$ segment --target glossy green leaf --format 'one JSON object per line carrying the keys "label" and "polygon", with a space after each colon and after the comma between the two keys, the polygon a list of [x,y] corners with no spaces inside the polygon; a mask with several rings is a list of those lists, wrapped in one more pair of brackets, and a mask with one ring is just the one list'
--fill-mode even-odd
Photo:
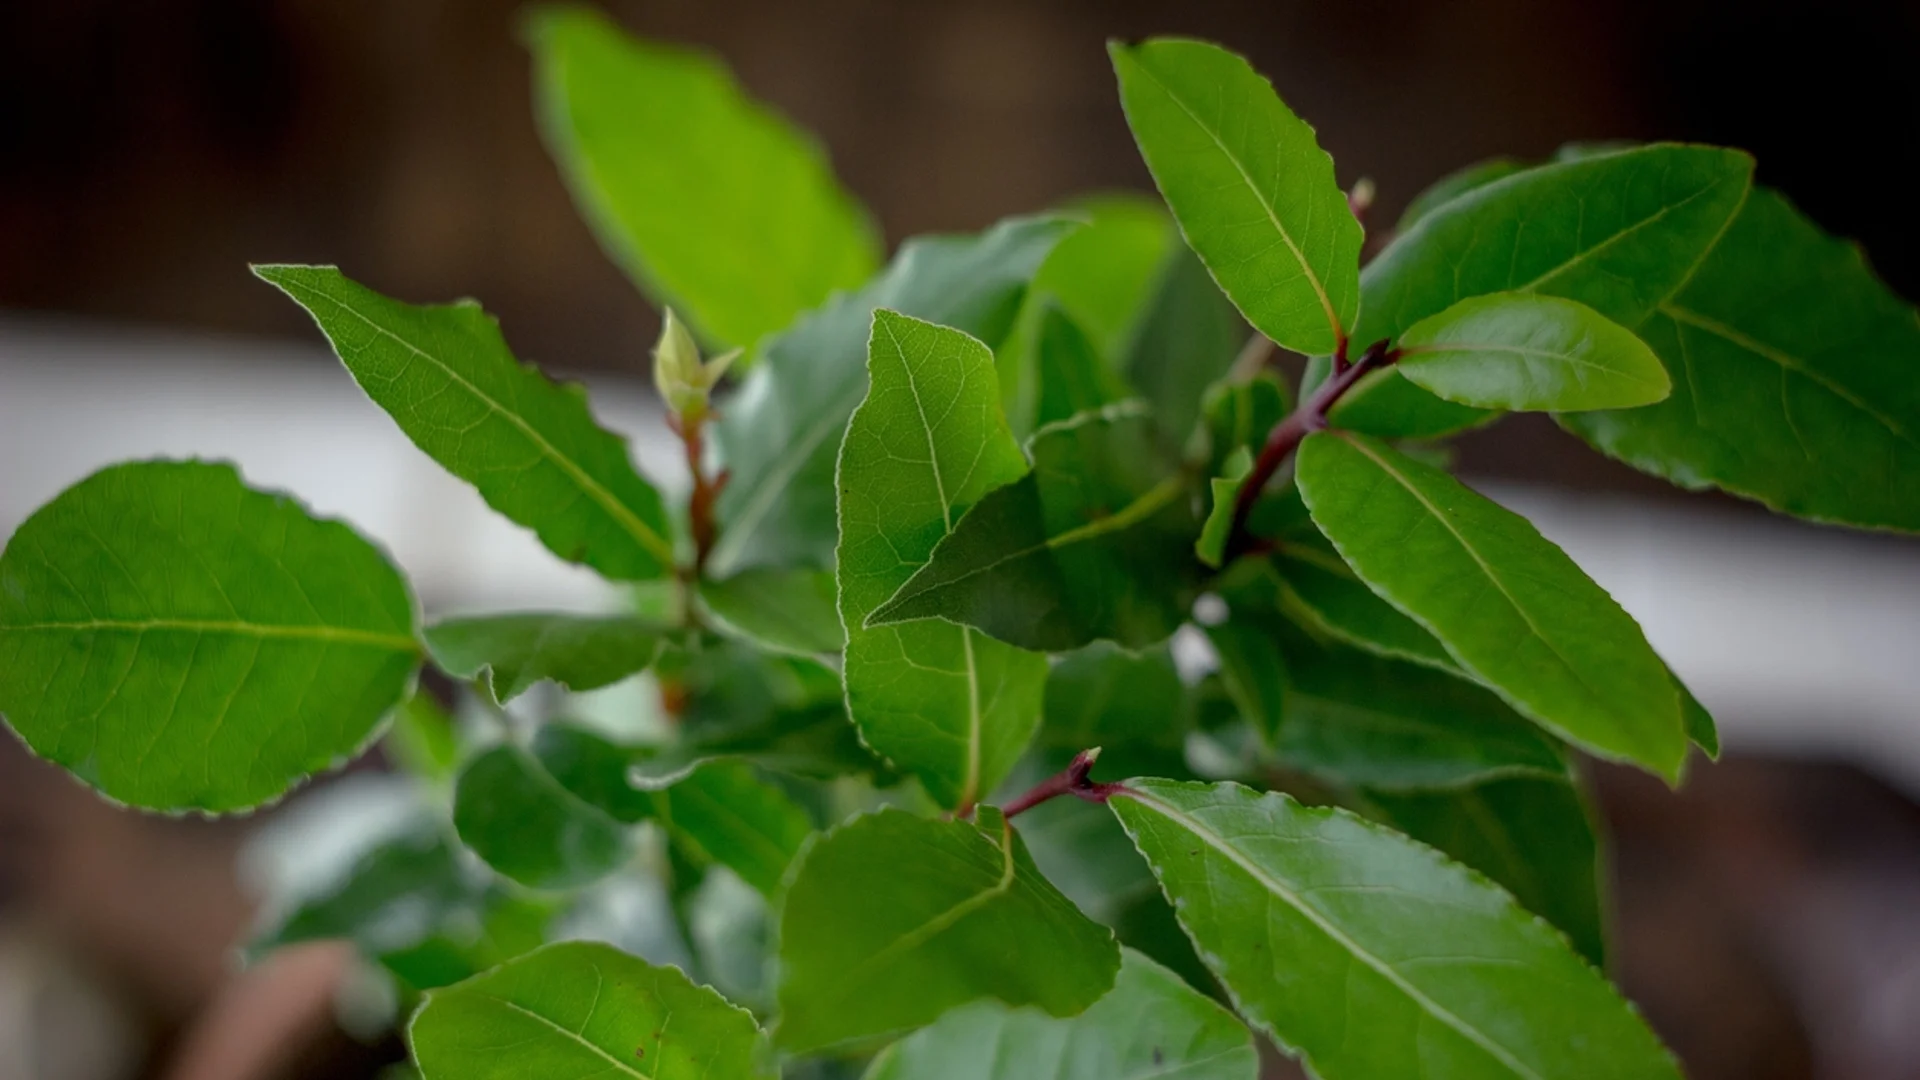
{"label": "glossy green leaf", "polygon": [[459,777],[455,790],[454,821],[462,842],[503,875],[533,888],[552,889],[572,888],[601,878],[631,857],[631,838],[624,822],[562,785],[527,748],[507,743],[484,752],[469,762]]}
{"label": "glossy green leaf", "polygon": [[1252,619],[1236,617],[1205,628],[1218,660],[1220,682],[1238,713],[1263,739],[1270,740],[1283,731],[1290,702],[1288,665],[1270,628]]}
{"label": "glossy green leaf", "polygon": [[975,236],[917,238],[903,245],[885,273],[857,292],[834,299],[767,344],[764,357],[725,406],[715,434],[731,477],[718,502],[721,531],[708,567],[720,579],[753,565],[831,567],[836,539],[835,462],[846,424],[867,391],[867,348],[873,310],[881,307],[958,329],[989,343],[998,343],[1012,326],[1031,277],[1056,244],[1077,226],[1062,218],[1014,218]]}
{"label": "glossy green leaf", "polygon": [[1418,1076],[1503,1077],[1550,1080],[1596,1077],[1678,1078],[1679,1069],[1629,1004],[1548,925],[1525,912],[1503,891],[1423,845],[1339,809],[1308,809],[1282,793],[1261,795],[1238,785],[1135,780],[1109,803],[1145,854],[1202,954],[1229,989],[1241,1013],[1298,1055],[1323,1080],[1364,1080]]}
{"label": "glossy green leaf", "polygon": [[1564,417],[1561,423],[1610,456],[1688,488],[1716,487],[1797,516],[1863,527],[1920,530],[1920,328],[1913,309],[1876,279],[1856,245],[1828,236],[1773,191],[1756,190],[1722,240],[1682,291],[1654,312],[1639,332],[1671,367],[1676,386],[1672,398],[1648,408]]}
{"label": "glossy green leaf", "polygon": [[1048,746],[1075,751],[1101,747],[1113,753],[1138,745],[1178,748],[1187,727],[1185,693],[1169,647],[1164,645],[1136,653],[1102,641],[1067,655],[1053,666],[1046,685],[1043,740]]}
{"label": "glossy green leaf", "polygon": [[720,581],[702,580],[699,586],[700,598],[709,612],[728,630],[763,648],[803,655],[839,652],[846,642],[836,605],[836,583],[832,574],[814,570],[755,567]]}
{"label": "glossy green leaf", "polygon": [[111,466],[68,488],[22,523],[0,555],[0,713],[34,753],[57,764],[110,799],[152,810],[238,811],[271,800],[308,775],[337,765],[369,744],[387,711],[405,696],[419,661],[413,605],[406,583],[379,550],[342,523],[312,517],[292,498],[250,490],[229,464],[154,461]]}
{"label": "glossy green leaf", "polygon": [[436,666],[458,679],[482,678],[497,701],[506,702],[545,680],[551,680],[576,693],[602,687],[643,670],[652,663],[663,646],[667,629],[653,622],[628,616],[588,616],[559,613],[531,612],[441,620],[425,629],[423,636]]}
{"label": "glossy green leaf", "polygon": [[1599,851],[1592,818],[1577,788],[1565,777],[1508,778],[1443,792],[1412,792],[1374,795],[1372,801],[1385,812],[1387,823],[1485,875],[1510,892],[1522,907],[1544,918],[1565,934],[1578,952],[1598,968],[1605,963],[1605,929],[1599,882]]}
{"label": "glossy green leaf", "polygon": [[1458,664],[1536,722],[1600,756],[1639,763],[1673,780],[1687,755],[1678,697],[1666,669],[1631,616],[1526,520],[1482,497],[1436,468],[1421,464],[1366,436],[1321,432],[1309,436],[1300,450],[1296,481],[1316,523],[1363,581],[1438,637]]}
{"label": "glossy green leaf", "polygon": [[1478,407],[1520,411],[1574,411],[1636,407],[1663,400],[1673,388],[1667,372],[1651,349],[1630,331],[1580,303],[1551,296],[1525,293],[1499,293],[1466,299],[1410,327],[1400,339],[1396,369],[1409,381],[1446,400]]}
{"label": "glossy green leaf", "polygon": [[446,306],[414,306],[391,300],[352,282],[332,266],[256,266],[255,274],[283,291],[310,313],[362,390],[393,417],[405,434],[448,471],[474,485],[492,508],[535,533],[554,554],[616,580],[655,579],[672,567],[674,552],[659,494],[633,467],[625,441],[595,424],[580,386],[554,383],[513,357],[494,320],[470,300]]}
{"label": "glossy green leaf", "polygon": [[1210,499],[1209,511],[1194,547],[1196,557],[1209,567],[1218,568],[1224,563],[1226,545],[1229,539],[1239,491],[1253,464],[1253,457],[1245,447],[1235,449],[1223,465],[1222,474],[1209,479]]}
{"label": "glossy green leaf", "polygon": [[1177,975],[1137,952],[1126,950],[1113,989],[1079,1016],[1060,1020],[1035,1009],[1015,1009],[984,1001],[952,1011],[935,1023],[886,1049],[872,1064],[864,1080],[1099,1080],[1145,1080],[1176,1077],[1182,1080],[1258,1080],[1259,1062],[1250,1033],[1230,1012],[1182,982]]}
{"label": "glossy green leaf", "polygon": [[543,135],[577,202],[607,251],[657,303],[673,306],[710,345],[750,347],[840,290],[858,287],[875,271],[881,254],[878,238],[863,209],[837,183],[821,149],[812,139],[745,94],[720,61],[702,52],[628,37],[599,12],[571,6],[537,9],[529,36],[536,62],[535,81]]}
{"label": "glossy green leaf", "polygon": [[894,808],[859,817],[830,831],[804,854],[786,893],[781,926],[778,1043],[797,1052],[894,1034],[930,1023],[949,1009],[985,996],[1011,1005],[1034,1005],[1057,1017],[1077,1014],[1099,999],[1112,985],[1120,958],[1110,933],[1089,920],[1038,873],[1017,834],[994,807],[981,806],[974,821],[925,819]]}
{"label": "glossy green leaf", "polygon": [[[1369,264],[1362,276],[1362,316],[1353,336],[1357,343],[1399,337],[1418,322],[1470,297],[1499,292],[1533,292],[1575,300],[1622,326],[1634,327],[1681,286],[1721,235],[1746,198],[1753,162],[1742,152],[1699,146],[1656,144],[1627,151],[1542,165],[1478,187],[1427,213]],[[1350,393],[1332,412],[1337,426],[1381,435],[1430,438],[1486,420],[1485,412],[1438,400],[1389,369]]]}
{"label": "glossy green leaf", "polygon": [[1394,234],[1406,233],[1430,212],[1478,188],[1524,170],[1527,166],[1513,158],[1497,157],[1460,168],[1430,185],[1408,203],[1394,227]]}
{"label": "glossy green leaf", "polygon": [[1042,309],[1035,353],[1039,394],[1033,425],[1037,427],[1065,420],[1081,412],[1096,409],[1129,397],[1130,391],[1108,365],[1089,338],[1059,304],[1047,303]]}
{"label": "glossy green leaf", "polygon": [[1191,249],[1178,243],[1165,255],[1137,326],[1118,355],[1117,365],[1127,380],[1152,406],[1161,438],[1170,452],[1180,453],[1199,415],[1208,389],[1228,373],[1250,331]]}
{"label": "glossy green leaf", "polygon": [[1199,579],[1191,545],[1200,528],[1184,476],[1169,465],[1156,445],[1151,419],[1136,401],[1042,429],[1029,444],[1034,463],[1031,473],[986,495],[935,548],[929,561],[865,618],[870,627],[936,617],[980,629],[1003,641],[1036,651],[1066,651],[1103,638],[1135,649],[1166,639],[1184,619]]}
{"label": "glossy green leaf", "polygon": [[1000,411],[993,358],[987,348],[963,333],[882,310],[874,313],[869,395],[849,423],[838,470],[841,539],[838,556],[841,610],[848,633],[845,674],[849,712],[869,747],[919,779],[941,804],[965,808],[994,787],[1025,748],[1038,722],[1047,667],[1045,658],[1003,644],[970,627],[934,620],[896,626],[868,626],[868,616],[926,563],[933,550],[983,495],[1020,477],[1027,467]]}
{"label": "glossy green leaf", "polygon": [[1335,180],[1332,159],[1318,147],[1313,130],[1283,104],[1268,81],[1239,56],[1202,41],[1157,38],[1135,46],[1109,44],[1127,118],[1149,168],[1188,241],[1249,322],[1280,345],[1309,354],[1331,352],[1353,324],[1359,306],[1358,261],[1363,234]]}
{"label": "glossy green leaf", "polygon": [[425,1080],[511,1080],[608,1075],[660,1080],[774,1080],[778,1075],[753,1016],[672,967],[656,966],[600,943],[567,942],[546,946],[463,983],[432,992],[409,1026],[409,1042]]}
{"label": "glossy green leaf", "polygon": [[813,830],[812,819],[777,786],[770,785],[743,761],[706,761],[656,795],[657,815],[674,839],[699,861],[723,864],[763,895],[773,896],[789,864]]}

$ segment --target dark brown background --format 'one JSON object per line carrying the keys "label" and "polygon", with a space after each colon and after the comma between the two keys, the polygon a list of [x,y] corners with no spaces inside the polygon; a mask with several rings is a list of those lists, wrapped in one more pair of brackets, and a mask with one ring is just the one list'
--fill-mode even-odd
{"label": "dark brown background", "polygon": [[[967,229],[1089,189],[1147,184],[1116,104],[1102,39],[1174,31],[1213,37],[1246,52],[1321,133],[1347,181],[1375,178],[1383,221],[1439,173],[1494,153],[1540,156],[1567,139],[1696,138],[1754,149],[1763,181],[1782,187],[1831,230],[1862,239],[1896,289],[1920,294],[1920,201],[1911,196],[1920,127],[1920,21],[1913,6],[1850,0],[1772,4],[1719,0],[1459,0],[1278,3],[682,1],[609,5],[635,30],[717,49],[753,90],[823,137],[848,185],[870,203],[890,240],[926,230]],[[533,131],[515,4],[496,0],[0,0],[0,309],[310,339],[305,317],[245,272],[246,261],[336,262],[379,289],[416,301],[482,297],[524,356],[565,366],[639,368],[655,319],[578,223]],[[1680,797],[1625,773],[1603,775],[1606,808],[1619,830],[1620,976],[1698,1077],[1920,1077],[1920,975],[1876,967],[1877,907],[1920,895],[1920,813],[1900,794],[1841,766],[1743,761],[1701,773]],[[222,952],[246,916],[226,865],[241,826],[152,821],[103,807],[0,741],[0,933],[53,944],[127,1004],[151,1037],[147,1073],[187,1077],[364,1075],[393,1046],[359,1047],[332,1031],[318,987],[337,974],[337,958],[307,956],[276,984],[231,984]],[[1515,424],[1472,443],[1469,462],[1482,470],[1583,485],[1653,486],[1565,447],[1547,426]],[[276,1032],[254,1057],[226,1031]]]}

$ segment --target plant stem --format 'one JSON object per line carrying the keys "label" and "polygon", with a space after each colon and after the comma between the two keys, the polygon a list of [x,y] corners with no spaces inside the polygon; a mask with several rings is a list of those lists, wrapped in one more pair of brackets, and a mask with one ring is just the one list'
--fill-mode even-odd
{"label": "plant stem", "polygon": [[718,531],[714,513],[716,501],[728,478],[725,472],[714,478],[707,473],[704,458],[704,427],[712,415],[705,408],[683,415],[668,412],[668,425],[681,438],[692,486],[688,497],[688,527],[694,546],[692,561],[675,569],[675,575],[680,585],[682,617],[689,627],[698,625],[698,617],[693,600],[693,592],[714,546]]}
{"label": "plant stem", "polygon": [[1090,771],[1100,755],[1100,748],[1096,747],[1078,753],[1064,770],[1042,781],[1029,791],[1010,802],[1002,810],[1007,819],[1061,795],[1070,794],[1089,802],[1104,803],[1113,794],[1124,789],[1123,784],[1094,782],[1089,779]]}
{"label": "plant stem", "polygon": [[1307,435],[1326,426],[1328,412],[1348,391],[1368,374],[1391,363],[1394,357],[1384,339],[1368,347],[1357,361],[1348,363],[1344,346],[1335,354],[1332,373],[1284,419],[1272,429],[1252,469],[1238,491],[1226,550],[1229,560],[1250,548],[1252,539],[1247,530],[1248,521],[1259,496],[1274,475]]}

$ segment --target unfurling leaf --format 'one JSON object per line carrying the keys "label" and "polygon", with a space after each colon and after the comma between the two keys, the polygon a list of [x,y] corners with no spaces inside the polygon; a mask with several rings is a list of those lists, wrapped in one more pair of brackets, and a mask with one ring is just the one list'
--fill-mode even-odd
{"label": "unfurling leaf", "polygon": [[1397,368],[1406,379],[1446,400],[1484,408],[1562,412],[1632,407],[1660,401],[1671,391],[1671,380],[1652,350],[1630,331],[1579,303],[1555,297],[1520,293],[1498,293],[1464,300],[1410,327],[1400,340]]}
{"label": "unfurling leaf", "polygon": [[665,643],[666,628],[649,621],[628,616],[592,616],[533,612],[441,620],[426,629],[423,635],[437,667],[456,678],[471,679],[485,675],[489,689],[499,703],[510,700],[544,680],[551,680],[576,693],[602,687],[639,672],[651,664]]}
{"label": "unfurling leaf", "polygon": [[276,798],[297,782],[360,752],[376,734],[382,717],[405,696],[419,662],[413,601],[405,582],[380,551],[343,523],[313,518],[294,499],[248,489],[235,469],[224,464],[152,461],[108,467],[67,489],[23,522],[0,555],[0,712],[31,749],[112,799],[151,810],[221,812],[245,809]]}

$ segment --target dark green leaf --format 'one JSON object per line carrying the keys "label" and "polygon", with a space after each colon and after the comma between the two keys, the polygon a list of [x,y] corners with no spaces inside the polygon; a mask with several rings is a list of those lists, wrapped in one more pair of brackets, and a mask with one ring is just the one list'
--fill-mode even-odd
{"label": "dark green leaf", "polygon": [[656,623],[628,616],[588,616],[559,613],[532,612],[442,620],[428,627],[423,635],[436,667],[461,680],[484,677],[496,701],[507,702],[545,679],[577,692],[600,688],[643,670],[651,664],[663,646],[667,630]]}
{"label": "dark green leaf", "polygon": [[1040,651],[1066,651],[1103,638],[1130,647],[1144,647],[1167,638],[1184,618],[1199,577],[1191,546],[1199,528],[1185,478],[1167,464],[1154,442],[1152,423],[1138,403],[1125,403],[1041,430],[1029,447],[1035,462],[1031,473],[986,495],[933,551],[931,559],[865,618],[870,627],[936,617],[981,629],[1005,642]]}
{"label": "dark green leaf", "polygon": [[1464,300],[1410,327],[1400,340],[1397,370],[1409,381],[1446,400],[1483,408],[1561,412],[1634,407],[1660,401],[1671,392],[1671,380],[1652,350],[1630,331],[1580,303],[1556,297],[1524,293],[1498,293]]}
{"label": "dark green leaf", "polygon": [[975,237],[920,237],[903,245],[885,273],[860,290],[827,303],[768,344],[763,359],[723,409],[716,436],[731,477],[717,505],[722,529],[708,565],[717,578],[754,565],[830,567],[837,535],[834,478],[836,457],[848,419],[865,395],[867,347],[873,310],[885,308],[962,330],[986,342],[998,343],[1012,326],[1028,282],[1055,244],[1076,226],[1061,218],[1011,218]]}
{"label": "dark green leaf", "polygon": [[1218,658],[1221,684],[1241,717],[1265,740],[1270,741],[1283,730],[1290,699],[1288,664],[1279,647],[1279,641],[1267,627],[1251,619],[1236,617],[1206,628],[1206,632]]}
{"label": "dark green leaf", "polygon": [[601,943],[565,942],[541,948],[466,982],[431,993],[408,1029],[415,1058],[426,1080],[517,1080],[611,1074],[655,1080],[774,1080],[778,1075],[753,1016],[671,967],[655,966]]}
{"label": "dark green leaf", "polygon": [[1647,408],[1565,417],[1561,423],[1609,455],[1688,488],[1717,487],[1793,515],[1863,527],[1920,530],[1920,328],[1913,309],[1876,279],[1856,246],[1826,235],[1775,192],[1757,189],[1718,245],[1682,291],[1655,311],[1639,331],[1673,370],[1676,388],[1669,400]]}
{"label": "dark green leaf", "polygon": [[901,626],[868,626],[868,616],[927,562],[931,552],[984,494],[1021,476],[1027,466],[1001,414],[992,356],[985,346],[961,333],[882,310],[875,313],[870,365],[871,392],[848,426],[839,466],[841,540],[838,555],[841,612],[849,632],[845,669],[849,712],[869,746],[903,770],[916,775],[942,805],[965,808],[994,787],[1023,751],[1038,721],[1047,667],[1045,659],[994,640],[972,628],[934,619]]}
{"label": "dark green leaf", "polygon": [[1339,809],[1308,809],[1283,794],[1259,795],[1239,785],[1133,780],[1109,802],[1150,862],[1202,955],[1231,991],[1241,1013],[1301,1056],[1315,1075],[1330,1080],[1439,1076],[1524,1078],[1679,1077],[1677,1066],[1630,1007],[1551,927],[1520,909],[1505,892],[1424,846]]}
{"label": "dark green leaf", "polygon": [[113,800],[153,810],[237,811],[276,798],[300,780],[359,752],[376,735],[381,719],[406,693],[418,664],[413,603],[405,582],[377,549],[343,523],[313,518],[291,498],[250,490],[228,464],[155,461],[112,466],[67,489],[23,522],[0,556],[0,712],[30,748]]}
{"label": "dark green leaf", "polygon": [[1207,390],[1203,404],[1205,420],[1205,457],[1210,472],[1216,476],[1225,474],[1227,460],[1240,449],[1256,456],[1273,428],[1283,420],[1292,405],[1287,387],[1270,371],[1263,370],[1247,382],[1219,382]]}
{"label": "dark green leaf", "polygon": [[833,574],[814,570],[754,567],[721,581],[701,580],[699,594],[708,611],[727,629],[763,648],[805,655],[838,652],[844,647],[845,639],[836,605],[836,585]]}
{"label": "dark green leaf", "polygon": [[463,866],[456,850],[437,829],[430,826],[408,830],[371,848],[355,861],[344,876],[299,899],[272,928],[256,936],[246,947],[250,958],[285,945],[315,940],[350,939],[366,954],[375,955],[416,945],[454,915],[477,909],[490,891],[485,871]]}
{"label": "dark green leaf", "polygon": [[[1708,147],[1658,144],[1627,151],[1539,166],[1478,187],[1430,211],[1371,262],[1362,276],[1362,316],[1353,336],[1359,343],[1400,336],[1416,323],[1470,297],[1503,291],[1534,292],[1578,301],[1620,325],[1634,327],[1677,290],[1719,238],[1747,195],[1752,163],[1744,153]],[[1382,435],[1431,438],[1487,419],[1481,410],[1441,402],[1390,370],[1355,389],[1332,412],[1337,426]]]}
{"label": "dark green leaf", "polygon": [[1717,760],[1722,751],[1715,721],[1711,714],[1676,676],[1674,682],[1679,695],[1684,726],[1690,741],[1702,749],[1709,759]]}
{"label": "dark green leaf", "polygon": [[1431,211],[1478,188],[1521,171],[1528,167],[1513,158],[1498,157],[1469,165],[1448,174],[1432,184],[1409,202],[1394,227],[1394,234],[1406,233]]}
{"label": "dark green leaf", "polygon": [[884,1051],[873,1063],[864,1080],[1027,1080],[1044,1075],[1052,1080],[1144,1080],[1177,1077],[1181,1080],[1258,1080],[1259,1061],[1249,1032],[1230,1012],[1184,984],[1177,975],[1135,951],[1126,950],[1113,989],[1080,1016],[1060,1020],[1034,1009],[1014,1009],[987,1001],[960,1008]]}
{"label": "dark green leaf", "polygon": [[609,254],[659,303],[673,305],[710,344],[749,347],[841,289],[857,288],[875,271],[881,253],[875,231],[857,202],[839,187],[818,144],[746,95],[719,61],[698,51],[630,38],[598,12],[576,7],[538,8],[529,34],[536,61],[535,81],[543,135],[581,209]]}
{"label": "dark green leaf", "polygon": [[1599,857],[1593,822],[1578,790],[1567,777],[1502,779],[1450,791],[1374,795],[1373,802],[1385,812],[1388,823],[1488,877],[1509,891],[1522,906],[1546,919],[1567,936],[1579,953],[1598,968],[1605,963],[1605,930],[1599,888]]}
{"label": "dark green leaf", "polygon": [[467,765],[456,784],[454,819],[461,840],[499,873],[534,888],[555,889],[577,887],[606,875],[631,856],[631,837],[623,822],[561,784],[529,750],[508,743],[482,753]]}
{"label": "dark green leaf", "polygon": [[632,824],[654,816],[655,801],[651,793],[636,789],[630,779],[636,764],[646,759],[647,750],[615,744],[595,732],[571,723],[552,722],[541,725],[531,740],[530,753],[541,769],[569,794],[618,822]]}
{"label": "dark green leaf", "polygon": [[1051,670],[1046,686],[1043,740],[1050,746],[1077,751],[1099,746],[1115,750],[1137,744],[1177,748],[1186,730],[1185,694],[1169,648],[1163,645],[1136,654],[1109,643],[1097,643],[1063,657]]}
{"label": "dark green leaf", "polygon": [[675,840],[700,861],[723,864],[764,895],[773,896],[785,871],[814,828],[808,814],[777,787],[769,784],[743,761],[706,761],[656,795],[659,817]]}
{"label": "dark green leaf", "polygon": [[1013,829],[993,806],[981,806],[975,820],[929,820],[893,808],[857,818],[829,832],[806,852],[787,891],[781,925],[778,1043],[800,1052],[887,1035],[925,1025],[954,1007],[988,995],[1011,1005],[1036,1005],[1054,1016],[1074,1016],[1110,989],[1120,958],[1110,933],[1090,921],[1040,875]]}
{"label": "dark green leaf", "polygon": [[1315,521],[1362,580],[1440,639],[1459,666],[1550,730],[1605,758],[1635,761],[1671,779],[1676,778],[1688,748],[1674,683],[1633,619],[1561,551],[1524,519],[1472,492],[1439,469],[1419,463],[1366,436],[1320,432],[1308,436],[1300,451],[1296,480]]}
{"label": "dark green leaf", "polygon": [[673,564],[674,552],[659,494],[633,467],[624,441],[596,424],[578,385],[557,385],[513,358],[494,320],[471,301],[423,308],[390,300],[347,279],[337,268],[320,266],[256,266],[253,271],[308,310],[360,387],[396,420],[405,435],[446,469],[475,486],[493,509],[535,532],[552,553],[619,581],[661,577]]}
{"label": "dark green leaf", "polygon": [[1078,413],[1111,404],[1129,396],[1129,391],[1100,355],[1085,333],[1057,303],[1046,303],[1042,309],[1036,351],[1038,402],[1034,425],[1038,427],[1068,419]]}
{"label": "dark green leaf", "polygon": [[1353,324],[1359,304],[1358,260],[1363,234],[1335,180],[1332,159],[1318,147],[1313,130],[1283,105],[1270,84],[1239,56],[1201,41],[1156,38],[1136,46],[1109,44],[1128,120],[1146,161],[1188,241],[1248,320],[1280,345],[1309,354],[1331,352]]}
{"label": "dark green leaf", "polygon": [[1171,452],[1180,452],[1200,413],[1207,388],[1227,374],[1248,335],[1248,328],[1190,248],[1178,243],[1167,252],[1137,326],[1119,354],[1118,369],[1152,406],[1161,438]]}

